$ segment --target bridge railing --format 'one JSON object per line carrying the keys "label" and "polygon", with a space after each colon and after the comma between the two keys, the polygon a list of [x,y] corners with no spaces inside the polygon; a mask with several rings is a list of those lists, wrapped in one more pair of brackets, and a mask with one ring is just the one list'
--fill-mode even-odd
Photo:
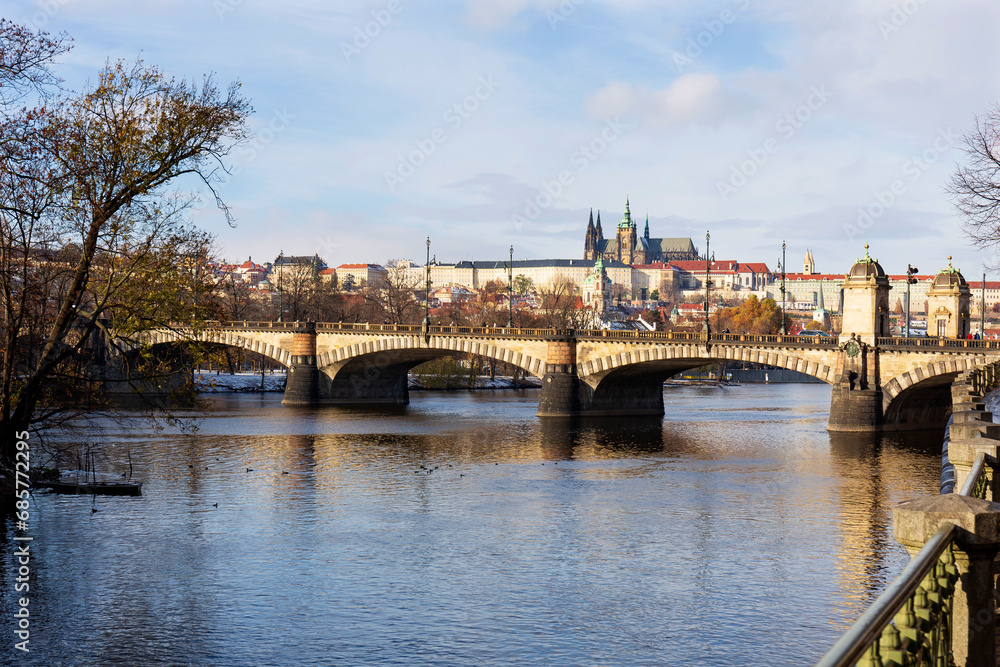
{"label": "bridge railing", "polygon": [[983,349],[1000,350],[1000,340],[984,339],[980,340],[955,339],[926,337],[912,338],[888,337],[880,337],[875,340],[879,347],[941,348]]}
{"label": "bridge railing", "polygon": [[[700,332],[646,331],[625,330],[530,328],[500,327],[450,326],[431,325],[426,332],[433,335],[455,335],[505,337],[544,338],[554,336],[573,336],[580,339],[645,340],[706,342],[705,334]],[[784,335],[728,334],[712,333],[707,340],[712,343],[789,345],[799,347],[836,347],[839,342],[837,337]],[[317,332],[364,332],[408,334],[420,334],[424,332],[423,325],[326,322],[314,323]],[[207,321],[202,324],[205,329],[240,329],[258,331],[296,332],[302,330],[303,322],[240,321]],[[184,325],[176,325],[180,328],[188,328]]]}

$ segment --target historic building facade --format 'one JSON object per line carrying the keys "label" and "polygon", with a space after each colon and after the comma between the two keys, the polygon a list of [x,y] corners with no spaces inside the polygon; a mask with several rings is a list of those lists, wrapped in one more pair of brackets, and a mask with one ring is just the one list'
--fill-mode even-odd
{"label": "historic building facade", "polygon": [[604,239],[599,211],[595,225],[592,211],[588,224],[585,238],[584,259],[592,261],[599,258],[609,261],[618,261],[628,265],[644,265],[663,262],[698,259],[698,253],[690,238],[652,238],[649,234],[649,222],[647,217],[643,236],[638,235],[636,223],[631,216],[629,202],[627,197],[623,219],[618,224],[615,238]]}

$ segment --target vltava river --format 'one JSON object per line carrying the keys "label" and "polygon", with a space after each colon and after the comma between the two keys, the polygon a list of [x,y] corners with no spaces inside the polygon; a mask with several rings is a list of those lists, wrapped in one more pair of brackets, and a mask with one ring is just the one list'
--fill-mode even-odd
{"label": "vltava river", "polygon": [[[359,409],[281,407],[279,394],[213,396],[194,433],[155,429],[138,420],[112,433],[88,432],[108,453],[107,468],[123,470],[128,441],[136,477],[145,481],[142,498],[97,497],[95,513],[90,497],[37,494],[33,497],[32,653],[14,656],[27,665],[803,665],[816,659],[908,559],[891,537],[891,507],[900,500],[939,490],[941,432],[888,438],[829,435],[825,430],[830,395],[826,384],[667,388],[665,418],[567,423],[538,420],[536,392],[413,393],[410,407],[390,412]],[[8,631],[1,651],[13,657],[13,530],[3,530],[2,598]]]}

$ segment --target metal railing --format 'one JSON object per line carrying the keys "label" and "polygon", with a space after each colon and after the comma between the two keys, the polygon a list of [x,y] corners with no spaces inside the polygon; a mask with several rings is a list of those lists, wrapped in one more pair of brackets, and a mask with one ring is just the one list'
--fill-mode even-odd
{"label": "metal railing", "polygon": [[[951,635],[953,598],[958,574],[952,549],[958,529],[953,523],[944,523],[935,534],[887,588],[842,636],[816,665],[820,667],[845,667],[856,664],[866,667],[879,665],[944,666],[951,664]],[[985,454],[979,453],[958,495],[987,499],[994,472]]]}
{"label": "metal railing", "polygon": [[987,496],[992,480],[992,469],[986,465],[986,455],[983,453],[979,453],[976,458],[968,477],[958,495],[959,495],[987,500]]}
{"label": "metal railing", "polygon": [[900,574],[844,634],[818,663],[816,667],[844,667],[857,664],[865,667],[885,664],[906,665],[948,665],[951,654],[952,603],[958,574],[952,548],[959,527],[945,522]]}

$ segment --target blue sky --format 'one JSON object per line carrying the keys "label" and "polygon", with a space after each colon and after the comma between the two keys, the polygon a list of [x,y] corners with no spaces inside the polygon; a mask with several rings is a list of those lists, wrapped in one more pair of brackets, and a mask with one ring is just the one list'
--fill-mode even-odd
{"label": "blue sky", "polygon": [[254,107],[254,142],[232,154],[238,173],[221,190],[240,222],[231,230],[212,206],[193,213],[228,258],[264,261],[279,254],[321,254],[331,265],[406,257],[422,261],[427,235],[439,261],[502,259],[513,244],[516,258],[579,258],[589,209],[600,209],[605,230],[614,230],[629,192],[634,216],[649,216],[652,236],[691,236],[701,250],[709,229],[716,258],[775,263],[786,240],[790,267],[799,268],[806,248],[813,249],[819,271],[844,273],[868,241],[888,272],[902,273],[909,261],[927,273],[945,266],[950,253],[969,278],[978,277],[993,255],[972,249],[943,188],[960,156],[959,137],[1000,98],[1000,4],[987,0],[825,1],[777,0],[497,0],[407,1],[119,0],[0,0],[3,16],[75,38],[75,48],[59,62],[68,86],[78,90],[109,58],[144,59],[181,78],[213,72],[221,83],[239,78]]}

